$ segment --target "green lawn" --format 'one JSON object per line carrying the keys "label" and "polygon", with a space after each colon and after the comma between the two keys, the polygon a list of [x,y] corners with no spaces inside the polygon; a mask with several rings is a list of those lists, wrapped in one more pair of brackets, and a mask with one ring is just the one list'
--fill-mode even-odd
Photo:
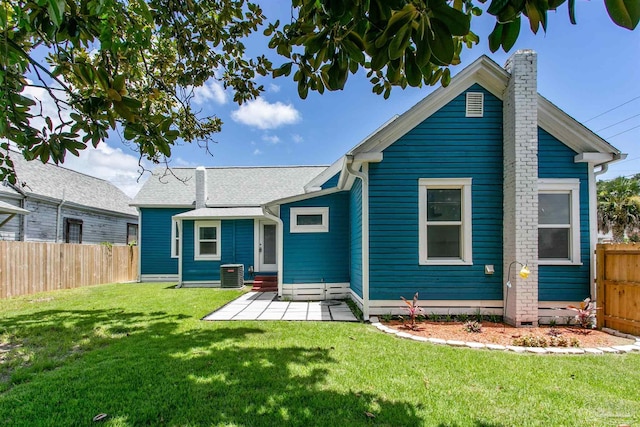
{"label": "green lawn", "polygon": [[[420,426],[561,426],[611,426],[640,423],[640,354],[593,356],[537,356],[444,347],[390,337],[365,324],[298,322],[205,322],[198,319],[241,293],[208,289],[173,289],[167,284],[125,284],[92,287],[0,301],[0,348],[17,345],[0,359],[0,425],[22,426],[137,425],[203,426],[208,425],[241,426]],[[106,422],[94,423],[91,419],[98,413],[110,414]]]}

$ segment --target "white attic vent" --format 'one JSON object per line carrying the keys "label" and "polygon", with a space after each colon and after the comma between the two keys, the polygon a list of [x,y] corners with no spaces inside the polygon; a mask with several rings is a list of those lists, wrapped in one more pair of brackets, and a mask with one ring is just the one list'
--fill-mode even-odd
{"label": "white attic vent", "polygon": [[483,117],[483,114],[484,94],[479,92],[466,92],[466,117]]}

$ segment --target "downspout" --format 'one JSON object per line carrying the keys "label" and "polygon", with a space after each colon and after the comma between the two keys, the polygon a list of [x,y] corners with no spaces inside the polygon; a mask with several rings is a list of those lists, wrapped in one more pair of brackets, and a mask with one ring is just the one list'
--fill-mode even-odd
{"label": "downspout", "polygon": [[138,254],[138,283],[142,282],[141,281],[141,274],[142,254],[142,238],[141,240],[142,234],[142,212],[140,207],[136,207],[138,214],[138,234],[137,238]]}
{"label": "downspout", "polygon": [[282,297],[283,287],[283,221],[271,211],[269,209],[266,205],[263,205],[262,208],[265,217],[277,223],[276,249],[277,255],[277,273],[278,293],[278,297]]}
{"label": "downspout", "polygon": [[363,308],[362,306],[363,318],[367,322],[369,319],[369,232],[369,216],[368,183],[368,164],[364,162],[362,166],[363,172],[360,172],[353,169],[353,165],[354,155],[346,155],[346,169],[348,173],[360,179],[362,183],[362,210],[361,214],[362,240],[362,290]]}
{"label": "downspout", "polygon": [[65,199],[65,190],[63,189],[62,199],[58,206],[57,206],[56,227],[56,243],[59,243],[60,239],[60,223],[61,211],[62,207],[66,200]]}
{"label": "downspout", "polygon": [[[591,262],[590,275],[590,292],[592,299],[598,300],[596,278],[596,258],[595,253],[597,242],[598,229],[597,226],[597,188],[596,177],[607,172],[609,164],[607,163],[601,163],[603,164],[596,165],[590,164],[590,169],[588,186],[589,194],[589,209],[591,213],[589,221],[591,238],[590,239],[590,258]],[[601,168],[597,171],[595,170],[598,166]]]}

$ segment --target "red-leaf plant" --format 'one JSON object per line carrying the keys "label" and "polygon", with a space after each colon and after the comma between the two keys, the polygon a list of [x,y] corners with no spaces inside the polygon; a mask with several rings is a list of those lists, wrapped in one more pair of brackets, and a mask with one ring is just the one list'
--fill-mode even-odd
{"label": "red-leaf plant", "polygon": [[598,309],[595,304],[595,302],[591,301],[590,298],[586,298],[585,300],[581,302],[579,306],[570,305],[565,308],[578,312],[577,313],[574,318],[580,326],[585,329],[592,329],[596,327],[596,310]]}
{"label": "red-leaf plant", "polygon": [[405,308],[408,312],[411,322],[410,327],[411,331],[416,329],[416,316],[422,312],[422,308],[418,306],[418,292],[416,292],[414,296],[412,302],[407,300],[401,296],[401,298],[405,303],[408,307]]}

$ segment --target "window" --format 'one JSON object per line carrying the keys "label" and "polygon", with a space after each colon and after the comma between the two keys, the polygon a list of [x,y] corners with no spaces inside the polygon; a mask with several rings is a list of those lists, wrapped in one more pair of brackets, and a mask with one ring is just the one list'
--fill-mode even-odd
{"label": "window", "polygon": [[194,243],[195,241],[194,256],[195,260],[221,260],[220,241],[220,221],[200,221],[195,223],[195,230]]}
{"label": "window", "polygon": [[456,264],[467,265],[472,264],[472,251],[471,238],[472,234],[471,207],[471,178],[456,178],[452,179],[419,179],[419,263],[425,265],[452,265]]}
{"label": "window", "polygon": [[290,221],[290,233],[304,233],[327,232],[329,231],[329,207],[301,207],[299,208],[291,208],[290,213],[291,217]]}
{"label": "window", "polygon": [[136,224],[131,223],[127,223],[127,244],[132,245],[133,245],[137,244],[137,240],[138,240],[137,236],[138,230],[138,225]]}
{"label": "window", "polygon": [[579,205],[579,179],[541,179],[538,184],[538,256],[540,264],[580,264]]}
{"label": "window", "polygon": [[83,221],[78,219],[69,218],[65,218],[64,220],[65,230],[64,228],[65,243],[82,243],[82,231]]}
{"label": "window", "polygon": [[181,222],[177,220],[173,219],[172,221],[171,244],[171,258],[178,258],[180,253],[181,231]]}

